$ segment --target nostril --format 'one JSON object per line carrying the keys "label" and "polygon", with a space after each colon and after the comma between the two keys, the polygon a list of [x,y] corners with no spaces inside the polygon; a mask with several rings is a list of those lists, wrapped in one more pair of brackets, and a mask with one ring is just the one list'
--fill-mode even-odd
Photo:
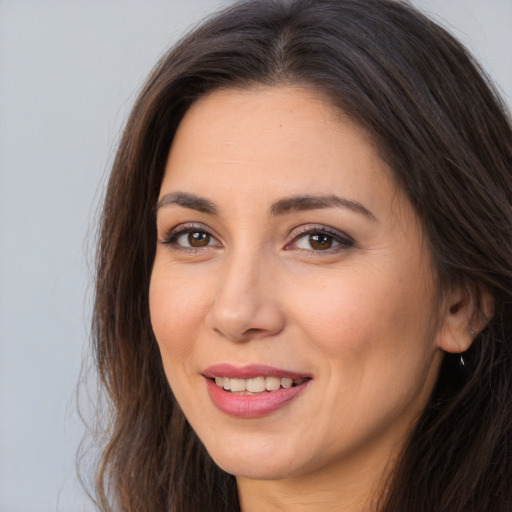
{"label": "nostril", "polygon": [[243,334],[244,337],[248,337],[250,336],[252,337],[259,334],[263,332],[265,332],[265,330],[260,328],[248,328]]}
{"label": "nostril", "polygon": [[262,293],[254,291],[247,298],[243,294],[235,295],[226,293],[222,296],[218,296],[205,317],[206,326],[217,334],[235,342],[245,342],[255,339],[261,339],[265,337],[272,336],[282,331],[286,322],[284,312],[277,300],[273,297],[266,296]]}

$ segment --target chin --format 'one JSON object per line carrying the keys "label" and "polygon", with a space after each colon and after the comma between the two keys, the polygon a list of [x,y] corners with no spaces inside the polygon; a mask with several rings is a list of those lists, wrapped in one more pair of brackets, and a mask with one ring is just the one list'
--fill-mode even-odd
{"label": "chin", "polygon": [[290,471],[290,467],[283,467],[280,465],[268,465],[268,462],[262,463],[260,462],[256,463],[248,461],[231,460],[227,461],[223,460],[218,461],[214,459],[215,463],[224,471],[236,477],[241,477],[254,480],[281,480],[293,476]]}
{"label": "chin", "polygon": [[296,471],[297,458],[273,447],[266,445],[258,449],[255,447],[251,450],[246,449],[240,450],[233,445],[231,449],[221,449],[217,446],[212,450],[208,450],[209,454],[217,465],[224,471],[237,477],[241,477],[258,480],[278,480],[287,478],[293,475],[295,469]]}

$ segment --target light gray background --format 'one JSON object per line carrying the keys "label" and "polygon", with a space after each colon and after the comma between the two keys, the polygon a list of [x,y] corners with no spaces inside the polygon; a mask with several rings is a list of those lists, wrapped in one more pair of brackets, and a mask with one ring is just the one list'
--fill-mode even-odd
{"label": "light gray background", "polygon": [[[76,413],[74,392],[88,337],[90,276],[87,265],[87,234],[92,230],[102,181],[112,157],[119,134],[140,83],[167,46],[197,20],[224,2],[211,0],[133,1],[67,0],[0,0],[0,512],[66,512],[93,511],[75,479],[75,451],[84,430]],[[446,24],[479,58],[498,83],[508,103],[512,104],[512,0],[417,0],[412,2]]]}

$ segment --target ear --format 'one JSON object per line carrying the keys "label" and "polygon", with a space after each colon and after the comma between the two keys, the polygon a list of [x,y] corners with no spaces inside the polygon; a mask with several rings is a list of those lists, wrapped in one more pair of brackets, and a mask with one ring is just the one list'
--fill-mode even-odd
{"label": "ear", "polygon": [[494,315],[494,299],[488,291],[481,287],[460,284],[452,287],[446,292],[443,302],[437,339],[438,347],[449,353],[461,353],[466,351],[471,345],[476,336],[485,328]]}

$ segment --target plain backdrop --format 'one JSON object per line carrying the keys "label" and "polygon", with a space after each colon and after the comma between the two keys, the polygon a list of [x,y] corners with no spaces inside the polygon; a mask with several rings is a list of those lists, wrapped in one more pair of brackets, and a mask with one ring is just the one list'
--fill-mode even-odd
{"label": "plain backdrop", "polygon": [[[202,0],[108,0],[0,0],[0,512],[76,512],[93,510],[75,477],[75,453],[84,430],[76,411],[75,391],[81,364],[87,350],[91,283],[89,262],[92,253],[97,206],[120,132],[141,82],[163,51],[197,20],[226,2]],[[417,0],[412,2],[446,25],[460,39],[466,43],[497,82],[510,105],[512,101],[512,0]]]}

